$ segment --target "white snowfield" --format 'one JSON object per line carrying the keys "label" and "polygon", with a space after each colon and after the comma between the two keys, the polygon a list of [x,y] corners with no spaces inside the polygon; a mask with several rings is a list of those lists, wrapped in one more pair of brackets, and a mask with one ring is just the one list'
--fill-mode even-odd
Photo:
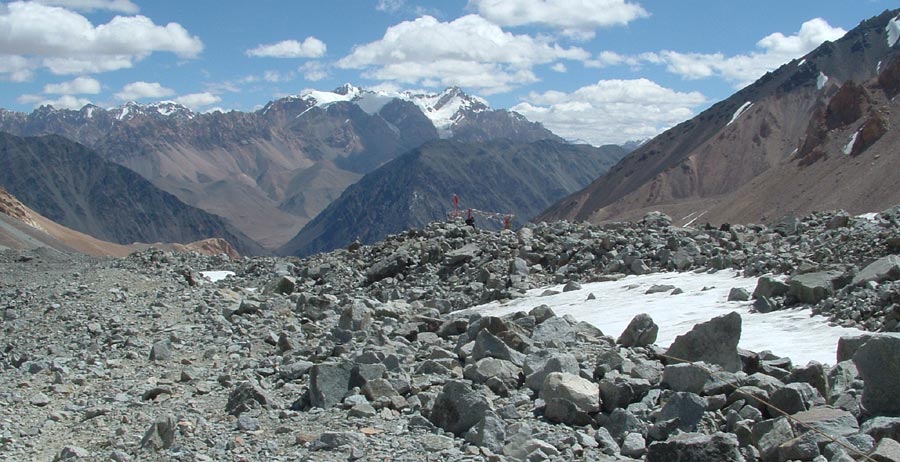
{"label": "white snowfield", "polygon": [[[530,290],[525,297],[505,303],[495,302],[471,308],[485,315],[501,315],[519,311],[526,311],[543,304],[550,306],[558,316],[570,314],[579,321],[585,321],[601,329],[605,334],[617,338],[636,314],[648,313],[659,327],[657,345],[668,348],[676,336],[686,333],[696,324],[736,310],[742,317],[742,335],[738,346],[756,352],[768,350],[777,355],[791,358],[795,365],[804,365],[813,360],[826,364],[835,364],[838,339],[843,336],[858,335],[865,332],[855,329],[830,326],[826,318],[810,315],[810,309],[794,308],[763,314],[750,312],[752,302],[727,302],[728,292],[735,287],[741,287],[752,293],[759,279],[740,277],[737,272],[729,270],[713,273],[658,273],[640,276],[629,276],[617,281],[584,284],[580,291],[562,292],[562,286],[557,286]],[[668,284],[684,290],[683,294],[671,295],[667,292],[645,295],[651,285]],[[554,295],[541,296],[548,288],[562,293]],[[594,294],[596,300],[587,300],[589,294]]]}
{"label": "white snowfield", "polygon": [[201,271],[200,274],[212,282],[216,282],[224,279],[230,276],[234,276],[235,273],[231,271]]}

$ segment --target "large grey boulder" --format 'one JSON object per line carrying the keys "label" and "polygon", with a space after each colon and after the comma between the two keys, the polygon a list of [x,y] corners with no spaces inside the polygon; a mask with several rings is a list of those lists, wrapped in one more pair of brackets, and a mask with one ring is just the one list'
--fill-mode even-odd
{"label": "large grey boulder", "polygon": [[810,304],[815,304],[832,295],[835,291],[845,285],[845,277],[843,272],[835,270],[825,271],[795,275],[790,279],[789,288],[789,294],[793,296],[800,302]]}
{"label": "large grey boulder", "polygon": [[[519,381],[522,374],[522,369],[509,361],[490,357],[483,358],[468,366],[464,370],[464,378],[468,379],[480,384],[485,383],[492,379],[503,385],[508,390],[513,390],[518,388]],[[490,387],[496,392],[501,391]]]}
{"label": "large grey boulder", "polygon": [[488,329],[483,329],[477,333],[472,353],[472,358],[477,361],[483,358],[490,357],[509,361],[518,366],[523,364],[525,356],[512,348],[499,338],[491,333]]}
{"label": "large grey boulder", "polygon": [[857,285],[872,281],[876,282],[893,281],[900,279],[900,256],[894,255],[889,255],[879,259],[863,268],[853,279],[852,284]]}
{"label": "large grey boulder", "polygon": [[794,438],[794,432],[787,418],[781,416],[780,418],[761,421],[753,425],[751,429],[751,436],[753,445],[759,450],[762,461],[777,460],[778,447],[782,444]]}
{"label": "large grey boulder", "polygon": [[660,411],[657,420],[664,421],[674,419],[678,419],[678,428],[686,432],[696,431],[699,424],[707,408],[708,404],[706,399],[694,393],[682,392],[675,392],[669,399]]}
{"label": "large grey boulder", "polygon": [[353,303],[345,308],[342,312],[338,323],[338,327],[345,330],[354,331],[365,331],[372,325],[372,310],[360,303]]}
{"label": "large grey boulder", "polygon": [[343,398],[347,393],[351,377],[352,367],[352,363],[322,363],[312,367],[309,372],[310,376],[309,391],[310,404],[314,407],[328,408],[340,403]]}
{"label": "large grey boulder", "polygon": [[718,432],[710,435],[695,433],[685,433],[661,442],[657,442],[650,445],[645,458],[646,462],[745,462],[739,450],[738,438],[734,434]]}
{"label": "large grey boulder", "polygon": [[846,437],[854,434],[859,433],[859,425],[854,415],[847,411],[825,406],[815,407],[809,410],[796,413],[792,416],[792,420],[795,430],[798,434],[813,430],[817,430],[814,435],[818,444],[823,445],[831,441],[830,438],[823,435],[828,435],[832,438]]}
{"label": "large grey boulder", "polygon": [[633,318],[617,340],[617,343],[625,347],[638,347],[650,345],[656,341],[659,330],[659,327],[648,314],[642,313],[637,315]]}
{"label": "large grey boulder", "polygon": [[725,371],[735,372],[741,370],[742,363],[737,350],[737,346],[741,333],[741,316],[735,312],[727,314],[696,325],[691,331],[677,337],[667,351],[666,355],[670,357],[670,361],[684,360],[693,362],[702,361],[721,366]]}
{"label": "large grey boulder", "polygon": [[877,462],[900,462],[900,443],[890,438],[883,438],[878,444],[873,452],[869,456],[871,459]]}
{"label": "large grey boulder", "polygon": [[491,401],[483,394],[475,390],[467,383],[463,381],[453,380],[446,383],[438,395],[428,416],[430,421],[435,425],[458,436],[462,435],[475,425],[484,419],[486,414],[493,409]]}
{"label": "large grey boulder", "polygon": [[798,382],[800,383],[791,383],[774,391],[770,396],[768,409],[771,416],[779,416],[783,414],[791,415],[803,411],[809,410],[812,406],[815,400],[820,397],[818,390],[808,383]]}
{"label": "large grey boulder", "polygon": [[593,413],[600,410],[600,398],[598,385],[588,380],[572,374],[558,372],[554,372],[547,375],[541,389],[540,394],[540,398],[549,403],[552,399],[563,399],[572,402],[579,411],[587,413]]}
{"label": "large grey boulder", "polygon": [[[579,365],[577,360],[574,355],[566,353],[552,355],[536,369],[527,376],[525,382],[526,386],[535,391],[540,391],[541,388],[547,375],[553,372],[562,372],[577,375],[579,372]],[[526,372],[528,364],[526,361]]]}
{"label": "large grey boulder", "polygon": [[611,412],[617,408],[623,408],[642,399],[650,389],[651,385],[649,381],[645,379],[619,375],[615,371],[612,377],[608,376],[601,380],[599,384],[600,394],[604,411]]}
{"label": "large grey boulder", "polygon": [[689,392],[699,394],[703,391],[705,385],[710,379],[712,374],[709,367],[705,364],[687,363],[678,363],[665,366],[662,378],[662,384],[675,391],[680,392]]}
{"label": "large grey boulder", "polygon": [[862,405],[870,414],[877,415],[900,416],[900,402],[897,392],[900,381],[900,337],[885,335],[879,335],[871,339],[861,346],[853,356],[853,360],[857,367],[864,384],[862,399]]}
{"label": "large grey boulder", "polygon": [[763,276],[758,279],[757,285],[752,295],[753,299],[764,298],[762,297],[769,298],[776,297],[785,295],[788,291],[788,285],[781,281],[771,276]]}

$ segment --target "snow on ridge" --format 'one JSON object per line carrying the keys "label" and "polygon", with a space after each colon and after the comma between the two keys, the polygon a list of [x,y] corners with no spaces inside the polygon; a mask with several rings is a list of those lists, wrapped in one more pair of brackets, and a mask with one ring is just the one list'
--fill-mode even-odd
{"label": "snow on ridge", "polygon": [[820,71],[817,78],[817,89],[820,90],[825,86],[829,79],[829,77]]}
{"label": "snow on ridge", "polygon": [[858,130],[851,136],[847,144],[844,146],[842,150],[844,154],[849,155],[852,151],[854,145],[856,141],[859,134],[859,130]]}
{"label": "snow on ridge", "polygon": [[741,106],[736,110],[731,119],[726,125],[727,126],[732,124],[736,120],[754,104],[750,101],[747,101]]}
{"label": "snow on ridge", "polygon": [[438,131],[441,137],[448,137],[452,135],[452,127],[463,117],[466,112],[479,112],[490,110],[487,101],[482,98],[466,94],[456,87],[452,87],[438,93],[414,93],[410,91],[397,92],[368,90],[346,84],[332,92],[309,89],[302,92],[299,97],[312,102],[313,106],[322,107],[339,102],[353,102],[369,115],[377,114],[387,104],[396,99],[410,102],[416,105],[432,123]]}
{"label": "snow on ridge", "polygon": [[889,47],[893,47],[897,42],[900,37],[900,15],[890,20],[886,26],[885,30],[887,37],[887,43]]}

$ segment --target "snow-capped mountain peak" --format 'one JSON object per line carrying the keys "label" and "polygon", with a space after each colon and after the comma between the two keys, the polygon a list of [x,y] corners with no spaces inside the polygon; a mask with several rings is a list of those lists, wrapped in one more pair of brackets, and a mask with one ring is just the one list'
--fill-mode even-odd
{"label": "snow-capped mountain peak", "polygon": [[310,103],[310,107],[323,107],[340,102],[352,102],[358,105],[361,109],[370,114],[376,114],[387,104],[393,100],[397,99],[410,102],[416,105],[422,112],[435,126],[442,137],[452,136],[452,127],[468,113],[475,113],[490,110],[488,103],[482,98],[466,94],[460,87],[450,87],[439,93],[416,93],[408,91],[401,92],[377,91],[366,89],[347,83],[330,92],[310,89],[302,91],[298,97]]}
{"label": "snow-capped mountain peak", "polygon": [[[146,117],[188,119],[194,118],[196,114],[188,108],[180,104],[173,101],[162,101],[145,105],[130,101],[121,106],[111,108],[108,110],[111,116],[117,120],[121,121],[130,120],[141,116]],[[94,110],[89,113],[93,114]]]}

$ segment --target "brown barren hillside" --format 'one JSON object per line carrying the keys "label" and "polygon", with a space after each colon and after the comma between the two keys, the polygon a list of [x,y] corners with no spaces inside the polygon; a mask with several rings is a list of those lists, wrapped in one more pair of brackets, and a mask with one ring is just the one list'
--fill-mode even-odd
{"label": "brown barren hillside", "polygon": [[881,210],[900,202],[900,160],[896,94],[900,91],[900,54],[897,43],[889,43],[888,25],[900,11],[890,11],[864,22],[836,42],[827,42],[804,57],[785,65],[695,117],[667,131],[642,146],[586,188],[562,200],[539,216],[539,220],[565,219],[598,222],[634,219],[654,209],[671,215],[675,223],[770,222],[788,214],[803,215],[815,210],[844,209],[856,213]]}

